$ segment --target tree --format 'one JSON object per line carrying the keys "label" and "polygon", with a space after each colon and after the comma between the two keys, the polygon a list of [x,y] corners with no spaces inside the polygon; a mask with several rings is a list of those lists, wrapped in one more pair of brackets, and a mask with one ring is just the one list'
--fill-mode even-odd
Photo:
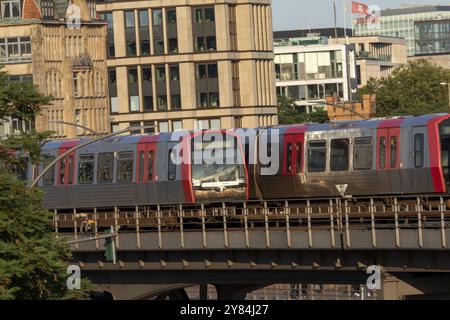
{"label": "tree", "polygon": [[288,97],[284,96],[278,96],[278,116],[280,124],[287,124],[310,123],[314,122],[319,123],[325,123],[329,121],[327,111],[322,108],[317,109],[310,113],[303,112],[297,107],[292,99]]}
{"label": "tree", "polygon": [[425,59],[421,59],[416,61],[411,61],[406,64],[395,69],[390,76],[379,79],[370,79],[365,87],[361,88],[358,92],[360,96],[367,93],[372,94],[376,94],[377,100],[377,116],[419,115],[424,114],[444,112],[450,112],[448,98],[448,91],[447,86],[442,86],[441,83],[450,81],[450,70],[434,65]]}
{"label": "tree", "polygon": [[[90,286],[90,282],[83,282],[82,290],[68,291],[66,284],[66,270],[71,254],[68,246],[64,241],[56,239],[51,227],[51,216],[49,212],[42,208],[42,195],[41,190],[28,188],[23,181],[19,179],[17,174],[25,169],[28,162],[36,164],[40,162],[40,144],[48,137],[48,133],[39,133],[33,131],[29,133],[19,134],[0,141],[0,295],[0,299],[59,299],[86,298]],[[7,73],[0,70],[0,120],[5,120],[11,117],[23,120],[34,120],[40,109],[41,105],[49,103],[49,98],[42,96],[33,85],[11,82]]]}

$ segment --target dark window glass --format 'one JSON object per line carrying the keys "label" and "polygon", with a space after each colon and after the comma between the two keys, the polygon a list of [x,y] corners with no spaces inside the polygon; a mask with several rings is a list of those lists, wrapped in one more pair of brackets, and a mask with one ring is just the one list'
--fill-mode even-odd
{"label": "dark window glass", "polygon": [[205,21],[208,22],[214,22],[215,20],[214,8],[206,8],[204,9],[205,17]]}
{"label": "dark window glass", "polygon": [[177,38],[169,38],[169,43],[168,41],[169,46],[168,51],[169,49],[169,53],[177,53],[178,51],[178,43]]}
{"label": "dark window glass", "polygon": [[424,166],[424,135],[422,134],[416,134],[414,137],[414,160],[415,166],[416,168],[420,168]]}
{"label": "dark window glass", "polygon": [[181,110],[181,96],[179,94],[175,94],[171,96],[172,100],[172,109],[175,110]]}
{"label": "dark window glass", "polygon": [[155,131],[154,123],[155,124],[153,121],[147,121],[142,124],[145,126],[154,126],[149,128],[144,129],[144,133],[147,134],[153,134]]}
{"label": "dark window glass", "polygon": [[117,167],[117,181],[120,182],[130,182],[132,181],[133,173],[133,152],[119,152],[118,154]]}
{"label": "dark window glass", "polygon": [[97,174],[97,182],[100,183],[112,183],[113,179],[113,168],[114,154],[112,153],[102,153],[98,155]]}
{"label": "dark window glass", "polygon": [[335,139],[331,141],[330,167],[330,171],[347,171],[349,168],[349,139]]}
{"label": "dark window glass", "polygon": [[116,72],[116,70],[114,69],[110,69],[109,72],[109,81],[110,85],[113,85],[117,83]]}
{"label": "dark window glass", "polygon": [[390,168],[396,168],[397,166],[397,138],[396,136],[392,136],[390,140]]}
{"label": "dark window glass", "polygon": [[324,172],[326,169],[326,141],[311,141],[308,145],[308,172]]}
{"label": "dark window glass", "polygon": [[205,38],[203,37],[197,37],[197,51],[204,51],[206,47],[205,42]]}
{"label": "dark window glass", "polygon": [[198,65],[197,78],[199,79],[203,79],[207,78],[206,65],[202,64],[200,65]]}
{"label": "dark window glass", "polygon": [[141,45],[141,55],[150,55],[150,41],[148,40],[143,39],[140,41]]}
{"label": "dark window glass", "polygon": [[78,178],[78,183],[81,184],[89,184],[93,183],[94,179],[94,155],[92,154],[84,154],[79,156]]}
{"label": "dark window glass", "polygon": [[214,36],[209,36],[211,37],[206,37],[206,46],[207,50],[216,50],[216,37]]}
{"label": "dark window glass", "polygon": [[156,80],[159,81],[164,81],[166,80],[165,71],[165,67],[164,65],[162,66],[157,66],[156,69]]}
{"label": "dark window glass", "polygon": [[217,78],[218,76],[218,69],[217,64],[208,64],[208,78]]}
{"label": "dark window glass", "polygon": [[354,155],[353,166],[354,170],[368,170],[372,169],[373,146],[372,142],[372,138],[368,137],[363,137],[359,138],[354,138]]}
{"label": "dark window glass", "polygon": [[64,158],[59,161],[59,180],[60,184],[65,184],[65,167],[67,158]]}
{"label": "dark window glass", "polygon": [[297,159],[296,158],[297,173],[300,173],[301,171],[302,161],[301,163],[302,157],[302,145],[299,141],[296,145]]}
{"label": "dark window glass", "polygon": [[291,143],[287,143],[286,148],[286,160],[285,158],[286,164],[286,172],[288,173],[292,172],[292,165],[291,161],[292,155],[292,145]]}
{"label": "dark window glass", "polygon": [[386,137],[382,136],[384,137],[380,137],[379,146],[379,168],[381,169],[385,169],[386,165]]}
{"label": "dark window glass", "polygon": [[164,41],[162,40],[155,40],[154,43],[154,51],[155,55],[159,55],[164,53]]}
{"label": "dark window glass", "polygon": [[130,84],[134,84],[138,82],[138,75],[137,68],[129,68],[128,71],[128,83]]}
{"label": "dark window glass", "polygon": [[140,150],[139,157],[139,181],[143,181],[144,179],[144,174],[145,156],[145,152],[141,151]]}
{"label": "dark window glass", "polygon": [[162,9],[154,9],[152,10],[153,14],[153,24],[154,26],[158,26],[162,25]]}
{"label": "dark window glass", "polygon": [[213,107],[218,107],[220,106],[219,93],[215,92],[211,92],[213,93],[209,93],[210,102],[210,106]]}
{"label": "dark window glass", "polygon": [[[44,175],[43,178],[43,184],[46,186],[50,185],[54,185],[55,167],[52,167]],[[43,168],[45,169],[55,158],[56,157],[52,156],[45,155],[43,159]]]}
{"label": "dark window glass", "polygon": [[175,180],[176,176],[176,165],[173,158],[174,156],[172,151],[174,150],[170,149],[168,153],[168,180]]}
{"label": "dark window glass", "polygon": [[167,96],[165,95],[159,95],[157,101],[158,103],[157,108],[158,106],[158,110],[167,110]]}
{"label": "dark window glass", "polygon": [[148,181],[152,181],[153,179],[153,169],[154,153],[155,152],[152,151],[148,152],[148,170],[147,179]]}
{"label": "dark window glass", "polygon": [[196,23],[202,23],[203,19],[203,10],[201,9],[195,9],[195,19]]}
{"label": "dark window glass", "polygon": [[144,103],[143,108],[144,112],[149,112],[153,111],[153,97],[151,96],[144,96]]}
{"label": "dark window glass", "polygon": [[171,80],[176,80],[176,81],[180,80],[179,75],[179,67],[177,66],[170,66],[170,76]]}
{"label": "dark window glass", "polygon": [[170,24],[176,24],[177,22],[176,13],[176,9],[167,9],[167,23]]}
{"label": "dark window glass", "polygon": [[149,66],[144,66],[142,69],[142,81],[145,82],[151,82],[152,80],[152,76],[151,67]]}

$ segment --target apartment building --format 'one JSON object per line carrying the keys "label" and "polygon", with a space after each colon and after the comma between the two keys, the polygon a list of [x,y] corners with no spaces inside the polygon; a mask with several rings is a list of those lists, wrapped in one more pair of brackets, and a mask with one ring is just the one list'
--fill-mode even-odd
{"label": "apartment building", "polygon": [[139,1],[99,1],[96,6],[98,16],[108,23],[107,46],[111,125],[113,131],[136,125],[155,126],[140,132],[173,131],[183,128],[190,129],[253,127],[277,124],[277,114],[274,76],[271,0],[201,0]]}

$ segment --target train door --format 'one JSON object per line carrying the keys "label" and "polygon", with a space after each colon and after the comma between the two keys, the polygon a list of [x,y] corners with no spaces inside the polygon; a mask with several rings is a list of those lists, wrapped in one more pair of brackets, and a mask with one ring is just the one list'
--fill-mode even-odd
{"label": "train door", "polygon": [[402,184],[400,172],[400,128],[382,128],[378,129],[377,150],[377,168],[379,171],[379,176],[380,178],[379,185],[384,186],[390,186],[388,192],[400,192],[402,189]]}
{"label": "train door", "polygon": [[[413,180],[412,186],[412,190],[408,190],[411,192],[416,191],[423,192],[427,192],[428,183],[426,183],[429,172],[429,170],[425,169],[425,165],[426,161],[425,156],[426,155],[425,148],[425,138],[427,131],[427,127],[412,127],[412,134],[410,142],[410,147],[413,153],[412,162],[409,167],[414,169],[414,174],[407,174],[407,178]],[[406,186],[411,185],[407,183]]]}
{"label": "train door", "polygon": [[156,194],[156,185],[151,182],[157,181],[158,178],[156,174],[156,142],[143,142],[137,144],[137,154],[136,179],[138,183],[138,198],[142,203],[146,204],[151,203],[155,203],[157,199]]}
{"label": "train door", "polygon": [[399,169],[400,159],[400,139],[400,128],[384,128],[378,130],[378,136],[377,153],[378,157],[377,162],[377,166],[378,170],[384,170]]}
{"label": "train door", "polygon": [[285,136],[284,143],[284,151],[283,157],[284,161],[283,166],[283,175],[296,175],[303,172],[303,157],[304,135],[302,134],[290,134]]}
{"label": "train door", "polygon": [[[58,162],[58,185],[63,186],[73,185],[75,177],[75,152],[70,153]],[[63,147],[59,149],[59,156],[65,153],[73,147]]]}

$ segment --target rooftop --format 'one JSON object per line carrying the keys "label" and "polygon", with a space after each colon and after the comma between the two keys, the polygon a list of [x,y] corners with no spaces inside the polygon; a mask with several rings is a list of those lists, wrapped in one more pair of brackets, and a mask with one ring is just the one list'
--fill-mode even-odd
{"label": "rooftop", "polygon": [[[306,37],[310,34],[318,34],[324,37],[335,37],[335,28],[319,28],[317,29],[304,29],[292,30],[278,31],[274,31],[273,35],[275,40],[280,39],[297,38]],[[337,28],[338,37],[345,37],[345,28]],[[352,30],[347,28],[347,35],[351,36]]]}
{"label": "rooftop", "polygon": [[417,6],[415,7],[400,8],[394,9],[390,9],[382,10],[381,12],[381,16],[391,16],[400,15],[411,14],[424,13],[435,12],[446,11],[450,11],[450,6]]}

